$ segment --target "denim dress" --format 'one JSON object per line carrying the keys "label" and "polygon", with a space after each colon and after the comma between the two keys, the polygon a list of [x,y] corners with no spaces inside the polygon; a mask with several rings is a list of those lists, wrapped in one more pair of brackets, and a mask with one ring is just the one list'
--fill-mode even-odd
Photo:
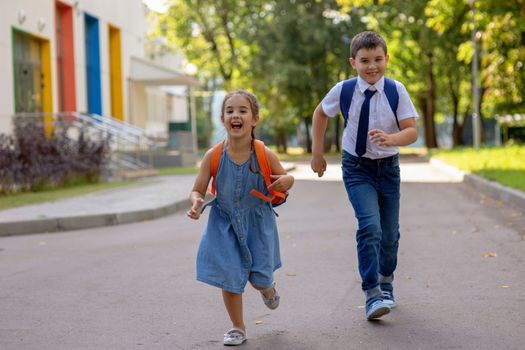
{"label": "denim dress", "polygon": [[[197,255],[196,267],[197,271],[197,280],[220,288],[233,293],[243,293],[248,281],[257,286],[265,288],[270,286],[273,281],[273,272],[281,266],[278,234],[275,215],[272,205],[249,193],[254,188],[266,195],[269,195],[262,175],[250,171],[250,158],[242,164],[236,164],[228,156],[224,146],[216,180],[216,198],[206,206],[211,206],[207,225],[202,235]],[[251,160],[253,171],[259,171],[256,156],[252,151]]]}

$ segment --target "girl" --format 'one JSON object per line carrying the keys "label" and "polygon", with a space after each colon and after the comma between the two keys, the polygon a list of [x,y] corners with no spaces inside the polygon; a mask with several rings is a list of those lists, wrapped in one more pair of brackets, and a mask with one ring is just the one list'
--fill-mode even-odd
{"label": "girl", "polygon": [[[284,192],[291,188],[294,182],[293,176],[287,174],[274,153],[266,147],[266,152],[272,173],[272,183],[267,189],[263,178],[260,174],[258,165],[253,148],[254,130],[259,120],[259,105],[254,95],[242,90],[237,90],[226,95],[222,104],[221,119],[227,133],[227,139],[224,143],[215,185],[217,193],[216,198],[209,204],[211,208],[207,226],[202,236],[197,256],[197,280],[221,288],[224,302],[233,326],[224,336],[224,345],[240,345],[246,341],[246,332],[243,316],[242,294],[248,281],[259,291],[266,306],[272,310],[279,306],[279,299],[272,273],[281,266],[278,235],[274,211],[270,203],[250,194],[252,188],[266,194],[270,188],[275,191]],[[212,150],[208,150],[203,159],[190,198],[193,207],[186,214],[193,219],[198,220],[203,209],[204,198],[211,176],[210,168]]]}

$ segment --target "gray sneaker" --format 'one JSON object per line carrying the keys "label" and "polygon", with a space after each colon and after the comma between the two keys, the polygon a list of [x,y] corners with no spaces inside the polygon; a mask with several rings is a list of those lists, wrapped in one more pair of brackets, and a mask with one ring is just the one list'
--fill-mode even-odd
{"label": "gray sneaker", "polygon": [[[273,282],[270,287],[260,291],[263,300],[265,305],[270,309],[274,310],[275,309],[279,306],[280,297],[275,288],[275,282]],[[268,298],[263,294],[272,290],[273,290],[274,292],[273,296]]]}
{"label": "gray sneaker", "polygon": [[382,291],[383,302],[387,304],[391,309],[396,307],[397,304],[396,303],[393,293],[393,291],[383,290]]}
{"label": "gray sneaker", "polygon": [[383,300],[379,299],[376,300],[372,302],[367,302],[366,309],[366,314],[367,320],[372,320],[377,319],[389,313],[390,312],[390,308]]}
{"label": "gray sneaker", "polygon": [[243,344],[247,339],[246,334],[246,332],[241,329],[237,327],[233,327],[233,328],[229,330],[225,335],[224,333],[224,339],[223,344],[226,346],[235,346]]}

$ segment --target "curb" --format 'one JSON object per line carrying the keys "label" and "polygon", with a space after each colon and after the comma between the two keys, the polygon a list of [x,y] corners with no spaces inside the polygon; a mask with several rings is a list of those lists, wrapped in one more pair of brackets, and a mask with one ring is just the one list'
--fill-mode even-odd
{"label": "curb", "polygon": [[445,172],[454,177],[460,178],[462,182],[486,194],[492,198],[503,202],[514,207],[522,209],[525,208],[525,193],[515,189],[504,186],[494,181],[488,180],[474,174],[464,172],[440,160],[433,158],[430,159],[430,164],[439,170]]}
{"label": "curb", "polygon": [[84,229],[133,223],[135,222],[154,219],[169,215],[182,210],[189,208],[190,204],[188,200],[184,199],[167,205],[155,208],[126,212],[97,214],[81,216],[75,216],[55,218],[49,218],[33,220],[0,223],[0,237],[40,233],[52,233]]}
{"label": "curb", "polygon": [[[151,220],[170,215],[186,209],[190,207],[189,199],[185,198],[163,206],[135,211],[96,214],[75,216],[71,216],[30,220],[5,222],[0,222],[0,237],[42,233],[53,233],[100,227],[111,226],[126,224],[147,220]],[[296,168],[295,163],[281,162],[287,172]]]}

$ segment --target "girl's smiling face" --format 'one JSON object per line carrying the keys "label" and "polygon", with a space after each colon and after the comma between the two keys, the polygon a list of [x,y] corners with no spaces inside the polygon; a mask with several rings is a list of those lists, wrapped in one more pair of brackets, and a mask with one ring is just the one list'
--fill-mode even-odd
{"label": "girl's smiling face", "polygon": [[234,94],[225,101],[223,112],[221,118],[227,132],[230,137],[242,137],[249,134],[250,138],[252,130],[256,125],[259,119],[259,116],[253,114],[252,107],[248,98],[239,94]]}

